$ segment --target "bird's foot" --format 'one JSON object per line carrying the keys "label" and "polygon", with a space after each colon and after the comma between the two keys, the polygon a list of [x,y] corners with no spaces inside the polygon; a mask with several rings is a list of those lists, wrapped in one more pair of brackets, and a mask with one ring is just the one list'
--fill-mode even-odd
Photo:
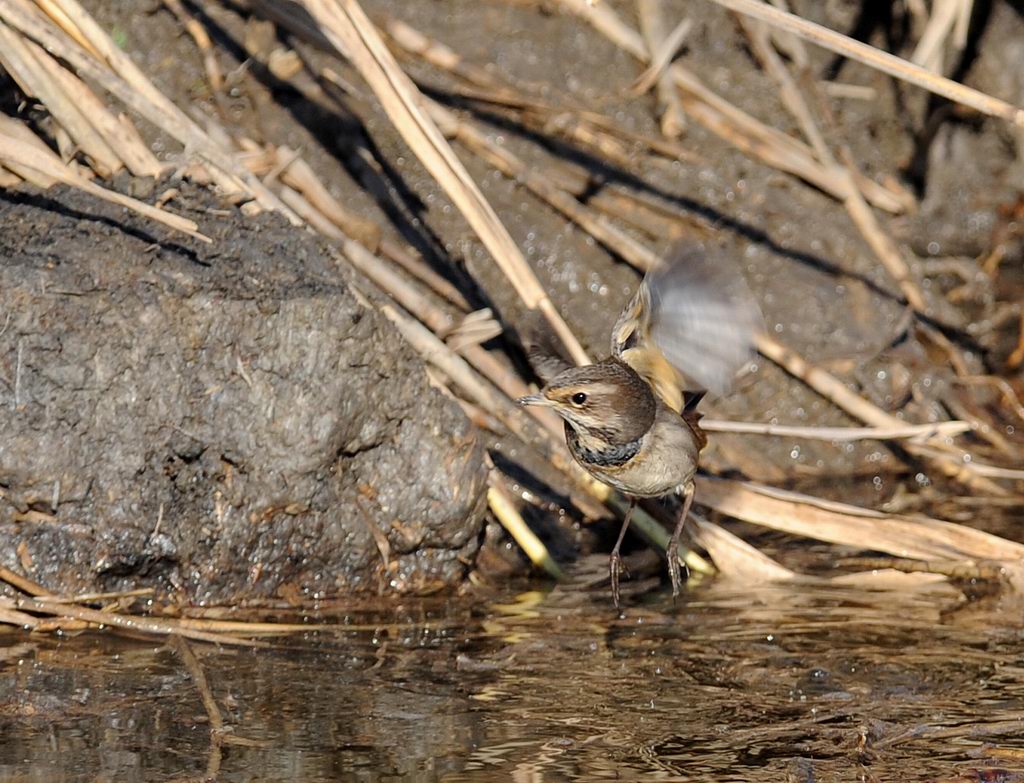
{"label": "bird's foot", "polygon": [[669,574],[672,586],[672,595],[674,600],[679,596],[681,580],[678,554],[670,550],[668,561],[668,566]]}

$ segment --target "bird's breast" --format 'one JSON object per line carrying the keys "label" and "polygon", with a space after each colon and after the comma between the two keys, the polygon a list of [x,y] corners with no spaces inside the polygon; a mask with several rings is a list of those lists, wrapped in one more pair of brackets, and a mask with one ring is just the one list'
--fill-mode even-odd
{"label": "bird's breast", "polygon": [[595,437],[583,438],[567,423],[565,428],[567,444],[574,458],[583,465],[588,467],[613,469],[620,468],[632,460],[642,449],[643,437],[625,443],[617,444],[608,442]]}
{"label": "bird's breast", "polygon": [[595,478],[627,494],[645,497],[655,497],[669,493],[691,481],[697,467],[698,451],[690,430],[678,415],[666,408],[661,408],[653,426],[639,439],[623,444],[613,444],[594,437],[581,436],[570,427],[566,428],[567,444],[574,458]]}

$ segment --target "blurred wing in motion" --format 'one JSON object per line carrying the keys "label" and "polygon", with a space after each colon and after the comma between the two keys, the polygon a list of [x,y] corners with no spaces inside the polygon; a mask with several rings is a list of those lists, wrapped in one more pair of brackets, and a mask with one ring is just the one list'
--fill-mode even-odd
{"label": "blurred wing in motion", "polygon": [[664,264],[648,274],[637,293],[621,314],[612,332],[612,353],[631,366],[650,383],[669,406],[678,411],[683,408],[682,389],[690,383],[718,395],[726,394],[737,372],[753,358],[755,337],[763,325],[760,310],[737,265],[724,253],[694,244],[678,247]]}

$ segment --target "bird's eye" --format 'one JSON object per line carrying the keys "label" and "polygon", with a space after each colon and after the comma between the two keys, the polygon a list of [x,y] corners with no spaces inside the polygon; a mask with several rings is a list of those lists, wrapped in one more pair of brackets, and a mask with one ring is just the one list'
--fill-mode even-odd
{"label": "bird's eye", "polygon": [[587,394],[583,392],[578,392],[571,396],[572,404],[579,406],[583,405],[587,399]]}

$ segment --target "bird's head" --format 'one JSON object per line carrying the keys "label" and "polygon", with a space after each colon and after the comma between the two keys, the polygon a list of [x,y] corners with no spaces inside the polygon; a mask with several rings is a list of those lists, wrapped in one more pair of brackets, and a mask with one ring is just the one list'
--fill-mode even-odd
{"label": "bird's head", "polygon": [[551,408],[579,433],[599,438],[613,444],[630,442],[642,436],[653,424],[656,411],[656,403],[650,387],[629,366],[617,361],[608,361],[603,363],[564,370],[549,381],[539,393],[518,399],[521,405],[541,405]]}

